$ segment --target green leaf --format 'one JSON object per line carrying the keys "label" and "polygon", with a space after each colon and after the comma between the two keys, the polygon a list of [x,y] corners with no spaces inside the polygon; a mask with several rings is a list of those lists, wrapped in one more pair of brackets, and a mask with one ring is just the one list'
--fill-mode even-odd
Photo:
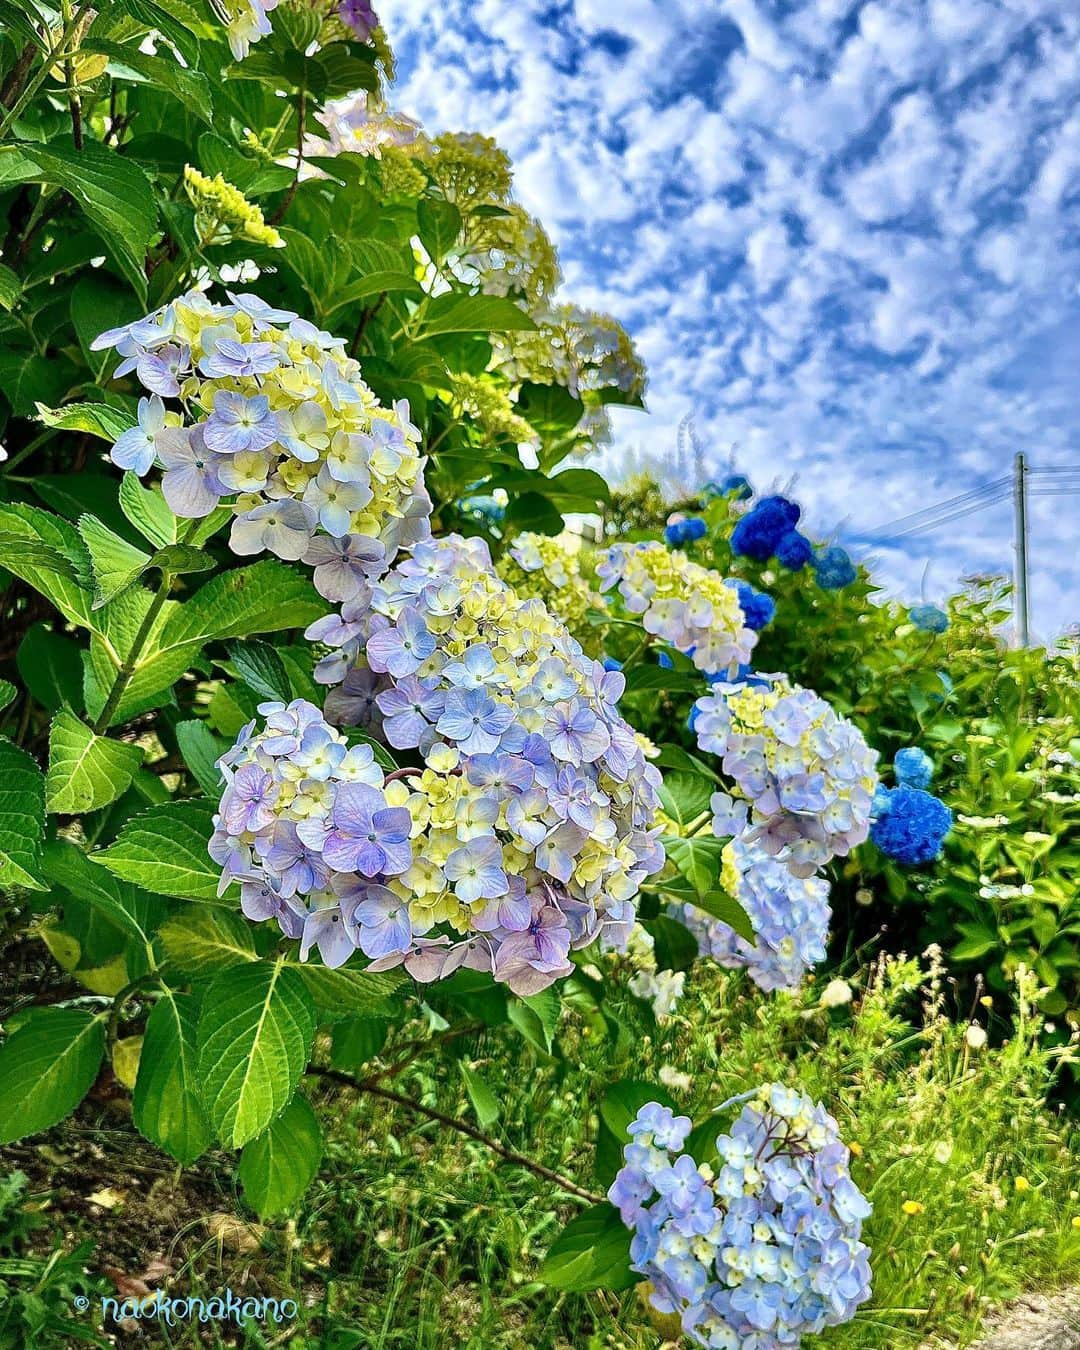
{"label": "green leaf", "polygon": [[83,41],[81,50],[107,56],[109,60],[109,75],[116,79],[142,83],[163,90],[174,97],[194,116],[208,125],[212,123],[212,105],[210,85],[205,75],[200,72],[182,67],[170,56],[154,56],[140,51],[138,45],[124,44],[103,40],[92,35]]}
{"label": "green leaf", "polygon": [[500,1116],[500,1106],[498,1100],[491,1089],[479,1074],[462,1060],[458,1060],[458,1067],[470,1101],[481,1129],[486,1129]]}
{"label": "green leaf", "polygon": [[0,352],[0,390],[17,416],[31,417],[37,401],[54,402],[62,400],[68,393],[74,381],[75,367],[64,358],[54,359],[14,346]]}
{"label": "green leaf", "polygon": [[310,582],[280,562],[266,560],[217,575],[173,611],[162,632],[159,645],[163,648],[214,638],[221,639],[305,627],[327,611],[327,604],[319,598]]}
{"label": "green leaf", "polygon": [[16,654],[16,663],[22,680],[36,700],[49,712],[55,712],[65,705],[76,707],[82,698],[82,666],[80,650],[72,639],[50,630],[46,624],[40,622],[28,630]]}
{"label": "green leaf", "polygon": [[316,1175],[321,1161],[323,1148],[320,1125],[310,1104],[303,1096],[297,1095],[277,1118],[259,1135],[244,1146],[237,1171],[247,1202],[261,1218],[282,1214],[292,1209]]}
{"label": "green leaf", "polygon": [[434,299],[428,308],[422,327],[421,338],[428,339],[438,334],[458,332],[475,333],[530,331],[536,328],[536,323],[518,304],[506,297],[450,293]]}
{"label": "green leaf", "polygon": [[686,838],[664,835],[661,839],[667,857],[693,886],[700,896],[704,896],[715,888],[721,863],[721,856],[724,845],[722,841],[710,836],[697,836]]}
{"label": "green leaf", "polygon": [[64,839],[55,839],[45,845],[42,864],[44,875],[53,887],[59,887],[96,910],[129,937],[147,947],[152,941],[155,930],[169,912],[168,903],[110,875],[105,869],[94,866],[90,856],[75,844]]}
{"label": "green leaf", "polygon": [[176,724],[175,733],[180,750],[185,762],[204,793],[210,798],[217,800],[223,791],[224,783],[216,762],[228,747],[224,740],[217,738],[203,720],[193,719]]}
{"label": "green leaf", "polygon": [[291,1100],[310,1056],[315,1027],[314,1008],[300,975],[280,961],[274,963],[259,961],[226,970],[217,975],[206,992],[199,1024],[199,1068],[204,1100],[216,1135],[226,1147],[239,1148],[262,1132]]}
{"label": "green leaf", "polygon": [[31,755],[0,736],[0,889],[19,887],[35,890],[46,890],[40,871],[42,842],[45,816],[45,779]]}
{"label": "green leaf", "polygon": [[690,968],[698,956],[698,942],[684,924],[665,915],[661,915],[654,919],[642,921],[642,925],[654,941],[654,955],[658,970],[684,971]]}
{"label": "green leaf", "polygon": [[138,580],[151,561],[150,556],[127,542],[91,515],[81,515],[77,528],[89,555],[95,594],[93,608],[97,609]]}
{"label": "green leaf", "polygon": [[133,526],[150,542],[160,549],[176,542],[176,519],[159,491],[143,486],[137,475],[130,471],[124,474],[119,491],[119,502],[124,514]]}
{"label": "green leaf", "polygon": [[48,811],[60,814],[84,814],[107,805],[118,798],[129,786],[143,759],[143,748],[97,735],[69,710],[62,710],[53,718],[49,739],[49,763],[46,781]]}
{"label": "green leaf", "polygon": [[202,550],[185,544],[175,543],[159,548],[150,559],[148,566],[177,576],[212,570],[215,566],[215,560]]}
{"label": "green leaf", "polygon": [[185,976],[198,979],[258,959],[253,924],[240,914],[224,907],[207,908],[184,911],[171,918],[161,927],[157,941],[170,968]]}
{"label": "green leaf", "polygon": [[584,404],[561,385],[551,385],[526,382],[519,388],[516,409],[545,440],[566,436],[578,426],[584,414]]}
{"label": "green leaf", "polygon": [[228,651],[230,661],[238,676],[251,690],[265,699],[288,703],[293,696],[288,676],[283,663],[275,649],[267,643],[255,640],[230,644]]}
{"label": "green leaf", "polygon": [[143,267],[149,244],[157,223],[157,210],[149,179],[137,164],[96,140],[88,139],[80,151],[58,140],[43,145],[35,143],[9,143],[0,147],[0,184],[39,182],[62,187],[78,204],[142,302],[147,298],[147,283]]}
{"label": "green leaf", "polygon": [[456,243],[461,232],[462,220],[460,212],[452,202],[436,198],[422,198],[418,204],[417,213],[420,239],[432,260],[437,264],[443,260]]}
{"label": "green leaf", "polygon": [[207,848],[212,831],[213,803],[200,800],[183,800],[155,806],[125,822],[115,843],[92,856],[93,861],[107,868],[114,874],[156,894],[188,899],[216,901],[220,870],[211,860]]}
{"label": "green leaf", "polygon": [[640,1278],[630,1268],[630,1231],[624,1226],[616,1209],[606,1202],[594,1206],[570,1221],[550,1247],[539,1272],[540,1281],[552,1287],[573,1292],[585,1292],[597,1289],[617,1291],[632,1287]]}
{"label": "green leaf", "polygon": [[0,679],[0,712],[10,705],[17,695],[18,691],[16,685],[5,679]]}
{"label": "green leaf", "polygon": [[405,981],[400,971],[372,972],[341,967],[334,969],[309,962],[289,964],[297,970],[317,1008],[320,1024],[352,1016],[393,1016],[400,1011],[400,990]]}
{"label": "green leaf", "polygon": [[52,1006],[32,1008],[25,1022],[0,1046],[0,1145],[46,1130],[71,1113],[87,1093],[97,1075],[104,1052],[105,1040],[103,1020],[85,1010]]}
{"label": "green leaf", "polygon": [[681,827],[686,828],[696,819],[709,810],[714,787],[709,780],[695,773],[677,771],[665,775],[659,793],[662,808],[665,814]]}
{"label": "green leaf", "polygon": [[324,311],[325,318],[330,318],[338,311],[352,304],[384,294],[407,292],[420,293],[419,283],[409,273],[388,270],[373,272],[353,282],[333,293],[332,302]]}
{"label": "green leaf", "polygon": [[343,1019],[333,1026],[330,1060],[333,1067],[347,1071],[359,1067],[377,1055],[385,1043],[390,1024],[386,1018],[360,1016]]}
{"label": "green leaf", "polygon": [[692,902],[697,908],[726,924],[753,947],[758,939],[752,921],[740,902],[723,890],[716,889],[695,897]]}
{"label": "green leaf", "polygon": [[0,564],[44,595],[72,623],[89,628],[98,626],[92,612],[93,593],[79,578],[89,575],[89,561],[83,544],[74,527],[58,516],[38,508],[14,503],[0,504]]}
{"label": "green leaf", "polygon": [[172,44],[183,57],[188,67],[193,68],[199,64],[200,48],[194,32],[203,26],[195,12],[185,13],[187,7],[179,4],[174,0],[167,4],[152,0],[117,0],[117,6],[145,28],[159,32]]}
{"label": "green leaf", "polygon": [[194,996],[165,989],[149,1015],[146,1025],[132,1103],[132,1122],[143,1135],[183,1165],[189,1166],[207,1149],[213,1137],[200,1094],[197,1055],[198,1008]]}
{"label": "green leaf", "polygon": [[93,403],[74,403],[51,409],[41,402],[35,404],[38,418],[44,425],[62,430],[84,432],[113,443],[127,430],[135,425],[135,419],[126,410],[103,404]]}
{"label": "green leaf", "polygon": [[22,292],[22,282],[16,273],[10,268],[4,265],[0,265],[0,307],[8,311],[12,310]]}
{"label": "green leaf", "polygon": [[560,1006],[558,994],[550,988],[534,995],[511,1000],[508,1005],[508,1016],[510,1020],[532,1045],[546,1054],[551,1053],[556,1028],[559,1020]]}
{"label": "green leaf", "polygon": [[638,664],[626,669],[626,695],[642,692],[701,693],[704,686],[701,675],[694,673],[667,669],[657,666]]}

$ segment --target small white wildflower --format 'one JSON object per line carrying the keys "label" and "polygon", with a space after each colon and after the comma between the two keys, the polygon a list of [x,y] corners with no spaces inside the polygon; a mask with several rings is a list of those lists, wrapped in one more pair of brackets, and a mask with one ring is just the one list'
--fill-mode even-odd
{"label": "small white wildflower", "polygon": [[820,1000],[821,1006],[828,1008],[835,1008],[851,1003],[853,995],[850,985],[842,979],[834,979],[826,986],[821,995]]}
{"label": "small white wildflower", "polygon": [[978,1025],[973,1023],[966,1028],[965,1037],[966,1043],[969,1048],[973,1050],[979,1050],[985,1047],[987,1040],[987,1034],[984,1028]]}

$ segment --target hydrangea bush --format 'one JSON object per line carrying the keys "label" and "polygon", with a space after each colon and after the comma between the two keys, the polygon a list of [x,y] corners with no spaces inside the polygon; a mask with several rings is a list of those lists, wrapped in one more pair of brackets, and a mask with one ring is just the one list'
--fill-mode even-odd
{"label": "hydrangea bush", "polygon": [[106,1063],[131,1089],[132,1128],[182,1166],[231,1150],[245,1203],[262,1217],[289,1213],[320,1163],[321,1131],[304,1080],[387,1096],[594,1204],[554,1241],[543,1279],[558,1289],[623,1288],[642,1275],[701,1343],[783,1344],[850,1316],[868,1289],[860,1204],[831,1118],[794,1090],[755,1087],[731,1132],[690,1136],[660,1095],[613,1087],[601,1103],[596,1166],[608,1185],[637,1109],[646,1104],[610,1202],[486,1135],[500,1104],[473,1065],[460,1064],[476,1127],[389,1088],[379,1052],[390,1029],[492,1028],[492,1053],[558,1058],[562,1009],[605,1029],[612,972],[669,1016],[698,951],[747,970],[762,993],[792,988],[824,954],[831,880],[872,828],[883,851],[907,864],[941,843],[941,814],[926,806],[927,756],[910,740],[877,798],[876,755],[849,715],[860,692],[824,668],[818,680],[755,673],[763,647],[787,641],[791,587],[812,576],[816,603],[839,606],[859,583],[843,549],[811,542],[789,497],[754,497],[741,474],[653,530],[609,530],[595,556],[558,538],[566,521],[605,513],[612,490],[581,458],[606,438],[610,406],[643,404],[644,368],[619,323],[562,301],[551,240],[515,201],[510,160],[487,137],[424,131],[388,102],[392,52],[369,3],[229,2],[202,16],[143,3],[79,10],[57,28],[18,8],[0,43],[2,175],[0,561],[0,880],[6,928],[46,943],[54,973],[6,1018],[0,1054],[0,1143],[42,1133],[79,1108]]}

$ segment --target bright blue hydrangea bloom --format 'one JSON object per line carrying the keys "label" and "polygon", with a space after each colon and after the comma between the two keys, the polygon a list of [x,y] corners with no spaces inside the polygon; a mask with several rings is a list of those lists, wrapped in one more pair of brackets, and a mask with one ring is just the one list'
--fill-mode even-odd
{"label": "bright blue hydrangea bloom", "polygon": [[605,655],[602,659],[602,664],[605,670],[609,672],[616,672],[622,670],[622,663],[615,658]]}
{"label": "bright blue hydrangea bloom", "polygon": [[657,654],[657,663],[660,668],[668,670],[672,670],[674,664],[672,658],[667,652],[660,650]]}
{"label": "bright blue hydrangea bloom", "polygon": [[746,581],[739,580],[734,583],[745,619],[746,626],[754,631],[761,631],[771,622],[775,614],[775,603],[771,596],[766,593],[757,591]]}
{"label": "bright blue hydrangea bloom", "polygon": [[930,604],[922,604],[909,609],[909,619],[914,626],[921,631],[938,634],[945,632],[950,624],[946,613],[937,606]]}
{"label": "bright blue hydrangea bloom", "polygon": [[729,969],[746,969],[753,982],[766,992],[797,989],[808,970],[824,959],[831,914],[828,882],[821,877],[795,878],[784,863],[768,855],[756,844],[736,838],[724,851],[724,869],[720,882],[744,908],[756,933],[753,946],[726,924],[691,904],[678,907],[676,914],[697,940],[700,953]]}
{"label": "bright blue hydrangea bloom", "polygon": [[894,758],[893,765],[897,783],[911,788],[927,788],[932,780],[935,768],[934,760],[920,748],[912,746],[901,749]]}
{"label": "bright blue hydrangea bloom", "polygon": [[670,1156],[684,1144],[692,1123],[653,1102],[643,1107],[628,1130],[632,1141],[623,1148],[624,1163],[607,1195],[632,1233],[631,1266],[651,1282],[650,1302],[659,1312],[679,1314],[685,1335],[701,1346],[774,1350],[799,1344],[801,1337],[847,1321],[870,1294],[869,1250],[860,1239],[861,1225],[872,1209],[849,1175],[849,1152],[839,1137],[836,1121],[805,1095],[774,1082],[755,1091],[729,1132],[718,1136],[708,1170],[686,1153]]}
{"label": "bright blue hydrangea bloom", "polygon": [[761,499],[736,525],[731,538],[731,546],[734,553],[764,562],[773,556],[781,539],[793,530],[801,513],[799,507],[782,496],[774,495]]}
{"label": "bright blue hydrangea bloom", "polygon": [[665,540],[670,546],[675,547],[701,539],[707,532],[706,522],[701,517],[690,517],[672,523],[665,527],[664,534]]}
{"label": "bright blue hydrangea bloom", "polygon": [[818,552],[812,562],[817,582],[822,589],[831,590],[842,589],[856,580],[857,572],[847,551],[838,546],[832,546]]}
{"label": "bright blue hydrangea bloom", "polygon": [[797,530],[792,530],[780,538],[776,548],[776,556],[781,565],[792,571],[801,571],[812,558],[812,547],[808,538]]}
{"label": "bright blue hydrangea bloom", "polygon": [[952,825],[952,812],[940,799],[919,788],[901,785],[888,793],[887,809],[876,817],[871,826],[870,838],[886,856],[906,865],[917,865],[932,861],[940,855],[944,840]]}
{"label": "bright blue hydrangea bloom", "polygon": [[748,479],[740,474],[729,474],[721,481],[720,488],[722,494],[735,494],[736,500],[746,500],[752,496],[753,489]]}

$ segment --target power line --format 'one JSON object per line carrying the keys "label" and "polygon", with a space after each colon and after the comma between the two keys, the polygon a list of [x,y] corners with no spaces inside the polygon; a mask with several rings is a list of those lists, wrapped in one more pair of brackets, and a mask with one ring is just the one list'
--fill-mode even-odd
{"label": "power line", "polygon": [[969,503],[981,505],[984,497],[992,496],[1009,487],[1011,481],[1007,475],[976,488],[934,504],[881,523],[868,533],[876,535],[898,526],[916,522],[920,517],[934,516],[941,512],[946,512]]}

